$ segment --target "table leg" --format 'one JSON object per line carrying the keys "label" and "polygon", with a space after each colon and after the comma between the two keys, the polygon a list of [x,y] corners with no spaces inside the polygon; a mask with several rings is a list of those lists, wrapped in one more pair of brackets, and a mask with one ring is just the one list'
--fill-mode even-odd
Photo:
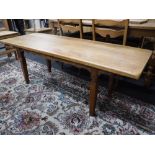
{"label": "table leg", "polygon": [[52,60],[48,59],[45,61],[47,62],[48,72],[51,72],[51,61]]}
{"label": "table leg", "polygon": [[18,55],[20,60],[21,66],[23,72],[24,78],[26,82],[26,84],[29,84],[29,77],[28,73],[26,60],[24,55],[24,51],[20,50],[18,50]]}
{"label": "table leg", "polygon": [[93,69],[91,70],[91,74],[90,89],[90,116],[95,116],[95,110],[97,95],[97,91],[98,79],[97,74],[98,76],[97,71],[98,70]]}

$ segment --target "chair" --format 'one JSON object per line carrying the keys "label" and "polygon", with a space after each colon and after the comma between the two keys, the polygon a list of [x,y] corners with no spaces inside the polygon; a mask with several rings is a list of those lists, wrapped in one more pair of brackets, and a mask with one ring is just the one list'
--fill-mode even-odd
{"label": "chair", "polygon": [[[127,35],[129,20],[125,19],[127,20],[107,20],[93,19],[92,22],[92,34],[94,42],[96,39],[96,34],[97,34],[102,37],[104,37],[106,42],[112,41],[110,39],[121,37],[123,37],[122,45],[126,45],[127,39]],[[110,98],[112,94],[112,90],[114,81],[114,75],[112,74],[111,73],[109,77],[108,90],[109,91],[108,94]],[[118,79],[117,78],[115,86],[117,85],[118,81]]]}
{"label": "chair", "polygon": [[106,38],[106,42],[109,38],[115,38],[123,36],[123,40],[122,44],[125,45],[126,45],[127,36],[128,26],[129,20],[98,20],[94,19],[96,20],[92,20],[92,30],[93,40],[96,40],[96,34],[98,34],[103,37]]}
{"label": "chair", "polygon": [[[9,56],[7,57],[11,57],[13,52],[14,52],[16,60],[17,60],[17,54],[15,49],[10,46],[5,46],[6,50],[7,51],[0,52],[0,56],[7,55]],[[0,31],[9,31],[9,27],[8,23],[6,19],[5,20],[3,19],[0,20],[1,24]]]}
{"label": "chair", "polygon": [[70,34],[74,32],[80,32],[80,38],[83,38],[83,32],[82,23],[82,19],[58,19],[58,23],[60,31],[60,35]]}

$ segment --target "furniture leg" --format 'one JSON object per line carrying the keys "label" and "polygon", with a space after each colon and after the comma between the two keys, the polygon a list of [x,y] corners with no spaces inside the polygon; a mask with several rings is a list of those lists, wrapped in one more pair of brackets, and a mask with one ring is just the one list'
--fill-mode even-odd
{"label": "furniture leg", "polygon": [[61,62],[61,69],[64,69],[64,64],[65,63]]}
{"label": "furniture leg", "polygon": [[47,59],[46,61],[47,61],[48,72],[51,72],[51,60]]}
{"label": "furniture leg", "polygon": [[114,89],[117,89],[119,82],[118,76],[116,79],[115,77]]}
{"label": "furniture leg", "polygon": [[91,75],[90,88],[90,116],[95,116],[95,109],[97,96],[97,92],[98,78],[97,70],[96,69],[92,69],[91,71]]}
{"label": "furniture leg", "polygon": [[144,82],[145,87],[149,88],[151,85],[153,80],[155,68],[155,54],[154,51],[148,65],[147,72],[145,73]]}
{"label": "furniture leg", "polygon": [[55,26],[53,29],[53,34],[55,34],[56,36],[57,32],[57,28]]}
{"label": "furniture leg", "polygon": [[9,53],[8,56],[9,58],[12,57],[12,53]]}
{"label": "furniture leg", "polygon": [[139,47],[143,48],[145,40],[145,37],[142,38],[141,46]]}
{"label": "furniture leg", "polygon": [[26,60],[24,55],[24,51],[22,50],[18,50],[18,55],[20,60],[21,66],[23,72],[24,78],[26,82],[26,84],[29,84],[29,77],[28,73]]}
{"label": "furniture leg", "polygon": [[154,67],[150,66],[148,67],[148,71],[147,71],[145,76],[144,79],[144,84],[146,88],[149,88],[151,86],[153,77],[153,68]]}
{"label": "furniture leg", "polygon": [[111,98],[112,96],[113,87],[114,81],[114,75],[112,73],[109,78],[108,89],[108,97]]}
{"label": "furniture leg", "polygon": [[[7,54],[9,58],[12,57],[12,53],[9,53]],[[6,45],[5,47],[7,51],[8,50],[10,49],[9,46]]]}
{"label": "furniture leg", "polygon": [[15,56],[15,59],[18,60],[18,56],[16,51],[14,52]]}

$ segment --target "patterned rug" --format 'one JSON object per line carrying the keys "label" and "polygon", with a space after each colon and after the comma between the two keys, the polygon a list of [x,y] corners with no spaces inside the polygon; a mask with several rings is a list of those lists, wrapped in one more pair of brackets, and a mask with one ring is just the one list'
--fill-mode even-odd
{"label": "patterned rug", "polygon": [[107,104],[107,90],[105,87],[99,86],[96,110],[97,117],[89,117],[89,106],[88,102],[89,94],[89,82],[59,70],[52,68],[52,73],[48,73],[46,66],[42,64],[29,60],[27,60],[30,77],[30,84],[25,84],[19,62],[12,59],[10,62],[0,61],[0,134],[6,135],[7,134],[15,135],[13,134],[21,135],[37,135],[41,134],[50,135],[56,134],[60,135],[77,134],[87,135],[92,134],[119,134],[123,135],[132,134],[155,134],[155,106],[117,92],[114,93],[111,101]]}

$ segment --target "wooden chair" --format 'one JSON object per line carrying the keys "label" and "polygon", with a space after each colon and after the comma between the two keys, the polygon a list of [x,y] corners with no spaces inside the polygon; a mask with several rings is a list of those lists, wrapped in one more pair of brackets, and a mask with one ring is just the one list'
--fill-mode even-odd
{"label": "wooden chair", "polygon": [[[127,38],[127,34],[128,28],[129,20],[125,19],[127,20],[107,20],[93,19],[92,22],[92,32],[93,40],[96,40],[96,34],[101,35],[99,36],[104,37],[106,42],[109,41],[110,41],[111,38],[114,38],[123,37],[122,45],[126,45]],[[118,78],[116,81],[114,81],[114,75],[112,74],[111,73],[109,77],[108,90],[109,90],[108,94],[111,95],[108,97],[111,97],[112,91],[112,90],[114,83],[115,82],[115,88],[118,82]]]}
{"label": "wooden chair", "polygon": [[93,40],[96,40],[96,34],[100,34],[99,35],[106,38],[107,41],[110,38],[116,38],[122,36],[123,36],[123,43],[121,44],[126,45],[127,36],[128,26],[129,20],[98,20],[94,19],[96,20],[92,20],[92,30]]}
{"label": "wooden chair", "polygon": [[64,35],[65,33],[68,34],[66,33],[80,32],[80,38],[83,38],[83,32],[82,23],[82,19],[58,19],[58,23],[60,31],[60,35]]}

